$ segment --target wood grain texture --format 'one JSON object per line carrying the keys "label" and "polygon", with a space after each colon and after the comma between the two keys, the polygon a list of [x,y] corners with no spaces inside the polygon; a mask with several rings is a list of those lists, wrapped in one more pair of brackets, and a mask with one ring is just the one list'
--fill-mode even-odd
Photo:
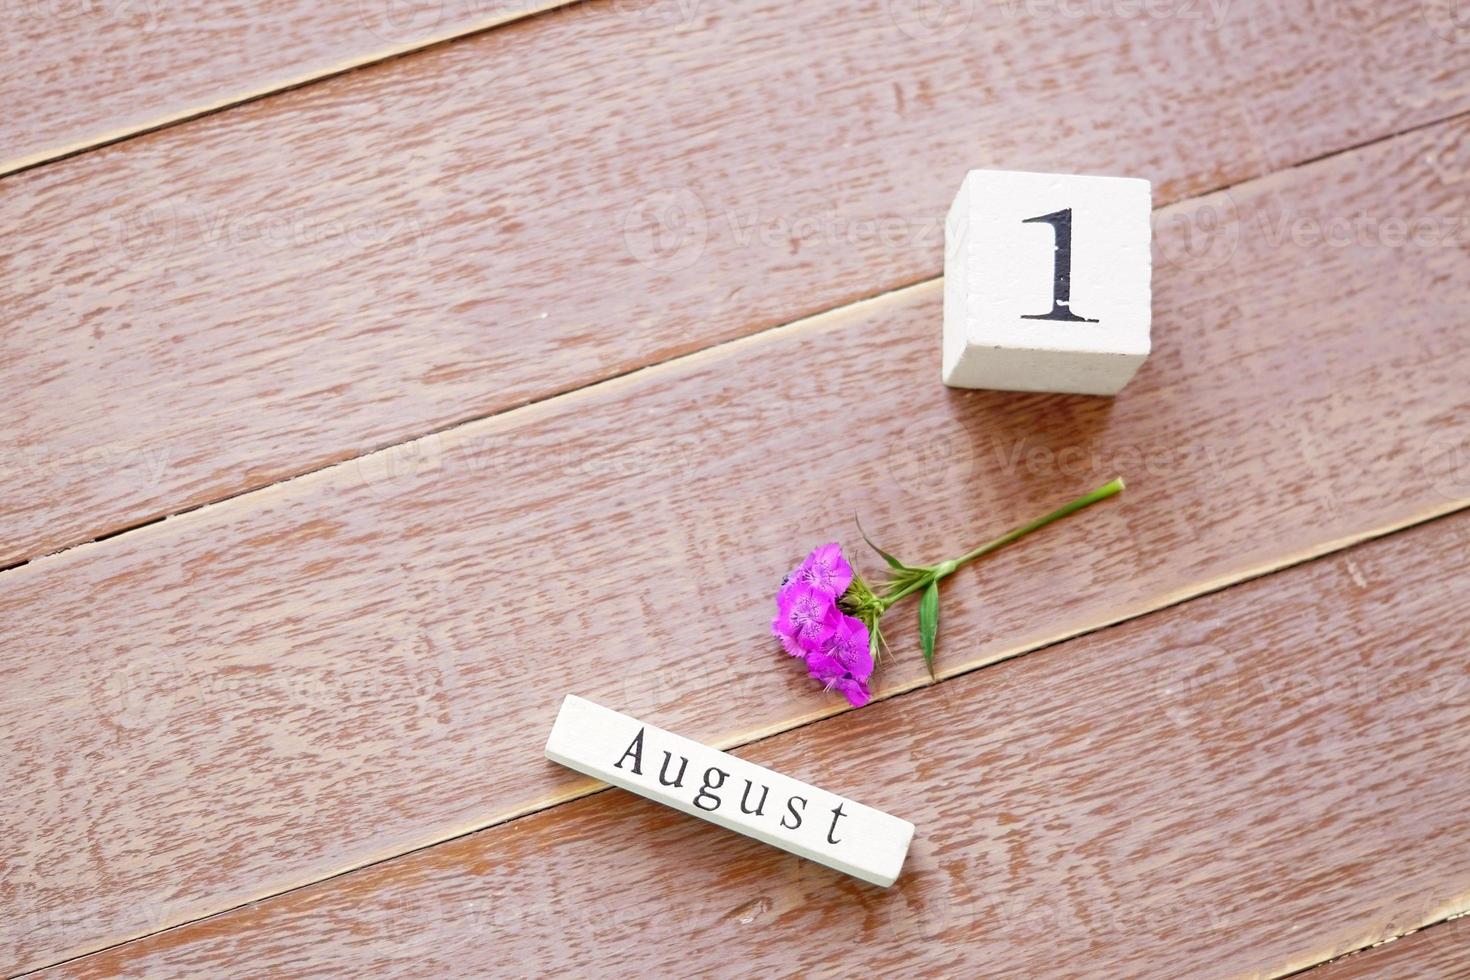
{"label": "wood grain texture", "polygon": [[[937,384],[941,283],[931,283],[381,453],[0,574],[0,687],[25,696],[0,717],[5,833],[23,847],[3,885],[0,960],[33,966],[206,914],[584,793],[588,784],[540,764],[546,723],[568,689],[723,748],[837,710],[842,701],[816,692],[767,639],[773,584],[806,547],[828,539],[854,544],[853,514],[901,556],[936,561],[1123,472],[1128,493],[948,581],[938,666],[962,671],[1470,502],[1466,251],[1450,246],[1319,245],[1277,229],[1321,225],[1342,216],[1455,216],[1464,197],[1425,162],[1435,147],[1470,130],[1463,121],[1356,151],[1163,212],[1159,221],[1155,354],[1118,400],[948,390]],[[898,657],[879,686],[890,693],[921,682],[909,611],[892,630]],[[1229,210],[1228,249],[1184,251],[1191,232]]]}
{"label": "wood grain texture", "polygon": [[1470,917],[1462,917],[1446,922],[1438,923],[1380,946],[1359,952],[1311,972],[1312,980],[1401,980],[1459,980],[1470,975]]}
{"label": "wood grain texture", "polygon": [[[679,28],[592,4],[551,14],[7,179],[0,209],[11,253],[0,258],[9,327],[0,346],[8,475],[0,492],[0,562],[12,563],[580,385],[940,273],[943,214],[964,171],[977,165],[1148,176],[1161,204],[1470,108],[1470,48],[1438,39],[1413,0],[1377,4],[1362,22],[1271,0],[1235,0],[1218,30],[1193,17],[1070,17],[1019,3],[931,35],[891,0],[797,5],[766,0],[731,8],[707,4]],[[1467,153],[1448,145],[1438,166],[1459,176]]]}
{"label": "wood grain texture", "polygon": [[678,975],[1275,977],[1470,906],[1470,763],[1464,750],[1470,715],[1464,639],[1470,628],[1469,517],[1457,516],[745,748],[740,754],[765,766],[843,787],[918,825],[905,874],[883,891],[615,790],[72,964],[57,973],[78,976],[491,974],[650,976]]}
{"label": "wood grain texture", "polygon": [[302,0],[256,0],[250,3],[195,0],[20,0],[7,6],[0,22],[0,104],[7,108],[0,120],[0,168],[2,174],[393,55],[560,5],[549,0],[365,0],[325,5]]}

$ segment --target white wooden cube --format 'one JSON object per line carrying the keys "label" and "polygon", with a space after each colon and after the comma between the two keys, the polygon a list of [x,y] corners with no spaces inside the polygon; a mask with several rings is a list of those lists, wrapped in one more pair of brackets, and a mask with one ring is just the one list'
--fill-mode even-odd
{"label": "white wooden cube", "polygon": [[915,829],[911,823],[702,744],[686,739],[570,694],[564,700],[544,751],[547,758],[577,771],[885,888],[897,880]]}
{"label": "white wooden cube", "polygon": [[1145,179],[1001,171],[973,170],[966,175],[946,220],[943,383],[956,387],[1114,395],[1130,380],[1150,352],[1151,272],[1151,188]]}

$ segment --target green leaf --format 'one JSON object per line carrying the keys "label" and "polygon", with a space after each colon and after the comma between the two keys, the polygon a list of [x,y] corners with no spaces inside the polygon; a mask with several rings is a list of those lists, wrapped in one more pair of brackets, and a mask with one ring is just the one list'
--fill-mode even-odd
{"label": "green leaf", "polygon": [[938,580],[930,583],[922,594],[919,606],[919,626],[922,651],[932,679],[935,679],[934,654],[939,612],[938,605]]}
{"label": "green leaf", "polygon": [[867,536],[860,523],[855,516],[855,522],[861,535],[870,548],[880,555],[891,568],[903,571],[909,571],[913,569],[879,547]]}

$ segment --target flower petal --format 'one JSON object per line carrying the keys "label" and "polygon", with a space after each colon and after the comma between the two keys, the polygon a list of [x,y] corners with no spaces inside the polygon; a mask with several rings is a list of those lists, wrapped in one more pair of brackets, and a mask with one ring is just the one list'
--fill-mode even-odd
{"label": "flower petal", "polygon": [[830,619],[835,605],[832,597],[804,583],[794,583],[777,595],[778,614],[773,624],[773,632],[780,637],[787,652],[794,656],[802,656],[822,649],[836,629],[836,624]]}
{"label": "flower petal", "polygon": [[851,583],[853,572],[851,566],[846,560],[838,543],[832,542],[816,547],[798,567],[792,577],[793,581],[803,582],[835,599],[843,594]]}
{"label": "flower petal", "polygon": [[847,698],[852,706],[861,707],[867,704],[872,697],[864,681],[852,680],[845,680],[838,683],[838,687]]}

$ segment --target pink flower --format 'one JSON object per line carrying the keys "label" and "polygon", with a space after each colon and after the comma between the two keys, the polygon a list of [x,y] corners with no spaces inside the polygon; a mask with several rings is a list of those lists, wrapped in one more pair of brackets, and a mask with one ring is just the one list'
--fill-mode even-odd
{"label": "pink flower", "polygon": [[837,627],[830,617],[835,610],[833,597],[793,578],[781,590],[777,596],[778,614],[772,624],[772,632],[780,638],[787,653],[796,657],[804,657],[820,649]]}
{"label": "pink flower", "polygon": [[911,596],[918,601],[918,643],[932,680],[938,680],[933,661],[939,625],[939,582],[962,567],[1050,524],[1124,490],[1123,479],[1117,478],[1053,511],[950,560],[928,566],[902,561],[873,543],[858,525],[859,534],[887,565],[886,580],[873,587],[855,571],[836,542],[820,545],[781,580],[777,598],[778,613],[771,627],[789,655],[803,659],[811,676],[830,690],[838,690],[855,706],[865,705],[871,698],[868,686],[880,648],[886,649],[879,621],[896,602]]}
{"label": "pink flower", "polygon": [[870,677],[874,667],[869,641],[869,633],[862,621],[834,607],[828,617],[832,631],[820,648],[808,661],[819,657],[833,661],[843,669],[852,673],[856,678],[865,681]]}
{"label": "pink flower", "polygon": [[852,580],[853,570],[842,554],[840,545],[834,542],[816,547],[795,570],[790,577],[791,581],[803,582],[835,600],[847,590]]}
{"label": "pink flower", "polygon": [[838,603],[852,583],[854,573],[837,543],[830,543],[815,548],[783,581],[777,596],[778,614],[772,624],[773,633],[780,638],[787,653],[805,660],[811,676],[830,689],[840,690],[855,707],[866,704],[870,697],[867,684],[874,668],[867,627],[861,620],[846,614]]}
{"label": "pink flower", "polygon": [[841,674],[826,674],[813,670],[810,676],[822,682],[827,690],[836,689],[846,697],[851,705],[855,707],[865,706],[872,696],[865,681],[860,681],[845,673]]}
{"label": "pink flower", "polygon": [[823,643],[820,649],[806,657],[810,676],[822,682],[826,688],[840,690],[854,706],[863,706],[871,698],[867,683],[874,669],[867,628],[860,620],[842,613],[834,607],[831,616],[832,632]]}

